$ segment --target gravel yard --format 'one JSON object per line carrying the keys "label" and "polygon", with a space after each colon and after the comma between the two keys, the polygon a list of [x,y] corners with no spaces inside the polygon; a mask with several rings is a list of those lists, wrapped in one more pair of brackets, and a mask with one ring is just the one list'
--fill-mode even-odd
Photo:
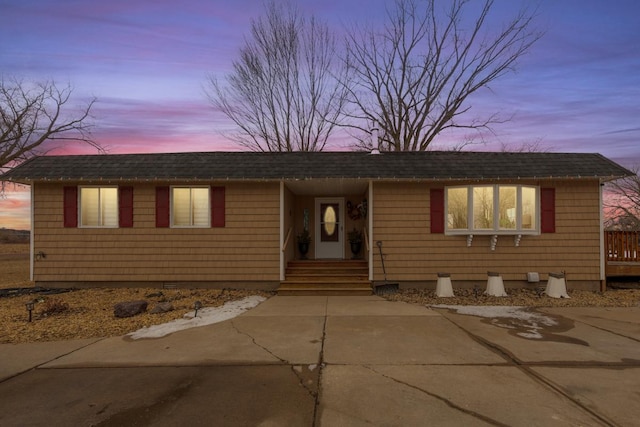
{"label": "gravel yard", "polygon": [[568,289],[569,299],[563,298],[558,299],[549,297],[545,295],[539,296],[535,291],[528,289],[506,289],[508,297],[496,297],[479,294],[477,298],[472,290],[455,290],[455,297],[445,298],[437,298],[434,291],[426,290],[406,289],[394,294],[385,297],[390,300],[400,301],[422,305],[484,305],[507,306],[550,307],[635,307],[640,305],[640,289],[623,289],[609,290],[605,293],[574,290]]}
{"label": "gravel yard", "polygon": [[[250,291],[205,289],[97,288],[53,294],[37,293],[0,297],[0,343],[18,343],[106,337],[123,335],[141,328],[182,318],[188,312],[193,311],[195,302],[200,301],[203,307],[218,307],[229,301],[238,300],[250,295],[260,295],[268,298],[274,293]],[[10,288],[33,288],[34,284],[29,281],[29,261],[24,257],[18,259],[13,255],[28,253],[30,246],[22,244],[0,244],[0,293]],[[133,300],[145,300],[149,302],[147,312],[136,316],[127,318],[114,318],[114,307],[116,303]],[[170,302],[175,310],[159,314],[151,314],[150,312],[159,302]],[[35,301],[31,323],[26,308],[26,302]]]}
{"label": "gravel yard", "polygon": [[[93,288],[54,294],[37,293],[0,297],[0,343],[19,343],[116,336],[123,335],[141,328],[181,318],[189,311],[193,311],[194,303],[199,300],[204,307],[213,307],[251,295],[270,297],[274,293],[264,292],[231,290],[193,289]],[[532,290],[507,290],[509,297],[492,297],[474,294],[473,290],[456,290],[455,298],[436,298],[433,291],[409,289],[387,296],[388,299],[423,305],[494,305],[559,307],[578,306],[623,307],[639,306],[640,302],[640,289],[609,290],[605,293],[569,290],[570,299],[555,299],[544,296],[540,297]],[[29,267],[27,258],[6,255],[28,253],[29,245],[17,244],[0,245],[0,290],[11,288],[33,288],[33,283],[29,281]],[[145,299],[149,304],[147,312],[130,318],[115,318],[113,313],[114,305],[120,302]],[[170,302],[175,310],[159,314],[150,314],[153,307],[162,302]],[[25,303],[35,301],[31,323]]]}

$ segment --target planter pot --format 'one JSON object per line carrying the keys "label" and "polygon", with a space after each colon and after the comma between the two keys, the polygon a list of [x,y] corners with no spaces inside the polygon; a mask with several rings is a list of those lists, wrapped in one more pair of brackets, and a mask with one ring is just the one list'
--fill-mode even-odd
{"label": "planter pot", "polygon": [[298,248],[300,255],[300,259],[307,259],[306,253],[307,254],[309,250],[309,243],[298,242]]}
{"label": "planter pot", "polygon": [[357,259],[359,254],[361,250],[362,243],[360,242],[350,242],[350,246],[352,253],[353,254],[352,259]]}

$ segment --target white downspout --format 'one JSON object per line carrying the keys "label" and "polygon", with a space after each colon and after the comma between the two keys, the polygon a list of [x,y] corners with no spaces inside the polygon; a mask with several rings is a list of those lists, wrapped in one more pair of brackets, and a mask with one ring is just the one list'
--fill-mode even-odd
{"label": "white downspout", "polygon": [[604,226],[603,203],[603,193],[604,185],[600,182],[599,189],[599,215],[600,231],[599,235],[600,247],[600,283],[601,291],[605,290],[603,285],[606,280],[605,250],[604,245]]}
{"label": "white downspout", "polygon": [[35,183],[32,183],[30,187],[30,198],[31,196],[30,205],[30,281],[34,281],[34,230],[35,226],[34,219],[34,189]]}
{"label": "white downspout", "polygon": [[368,194],[367,210],[368,216],[368,231],[369,241],[368,256],[369,276],[369,280],[373,282],[373,271],[374,273],[373,264],[373,246],[372,242],[374,241],[373,230],[373,191],[373,181],[369,179]]}
{"label": "white downspout", "polygon": [[285,218],[284,185],[284,181],[280,181],[280,219],[280,241],[278,250],[280,255],[280,282],[284,281],[285,277],[285,253],[281,249],[284,244],[284,230],[285,226],[284,222]]}

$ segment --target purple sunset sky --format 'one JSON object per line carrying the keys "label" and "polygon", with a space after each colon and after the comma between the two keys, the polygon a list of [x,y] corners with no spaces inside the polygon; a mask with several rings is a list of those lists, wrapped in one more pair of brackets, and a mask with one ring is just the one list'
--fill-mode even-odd
{"label": "purple sunset sky", "polygon": [[[241,149],[221,134],[233,128],[228,120],[209,105],[203,90],[208,74],[224,78],[249,30],[250,19],[260,15],[264,3],[260,0],[113,0],[102,2],[79,0],[0,0],[1,27],[0,74],[32,80],[52,79],[61,84],[71,83],[78,103],[96,95],[94,138],[112,153],[236,150]],[[640,165],[640,28],[640,3],[636,0],[495,0],[495,23],[503,22],[524,4],[538,7],[537,25],[547,33],[519,63],[517,71],[502,78],[471,101],[476,113],[501,111],[514,119],[495,127],[496,135],[485,135],[486,144],[472,147],[477,150],[498,150],[504,145],[518,146],[538,140],[545,150],[560,152],[598,152],[628,167]],[[302,12],[324,19],[339,35],[346,26],[382,21],[389,0],[293,0]],[[23,191],[10,191],[6,200],[0,200],[0,227],[29,228],[28,215],[29,196]],[[96,152],[89,147],[74,144],[53,150],[53,154]],[[343,149],[348,142],[344,135],[336,137],[331,149]],[[442,141],[437,147],[446,148]]]}

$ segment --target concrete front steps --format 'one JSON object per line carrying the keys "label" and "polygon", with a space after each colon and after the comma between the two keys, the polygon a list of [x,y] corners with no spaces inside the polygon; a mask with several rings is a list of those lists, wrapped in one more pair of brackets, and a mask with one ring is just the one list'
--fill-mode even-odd
{"label": "concrete front steps", "polygon": [[281,282],[277,291],[279,295],[318,295],[322,296],[329,295],[359,296],[372,295],[371,283],[368,279],[368,266],[366,261],[360,260],[296,260],[289,262],[286,270],[285,281]]}

